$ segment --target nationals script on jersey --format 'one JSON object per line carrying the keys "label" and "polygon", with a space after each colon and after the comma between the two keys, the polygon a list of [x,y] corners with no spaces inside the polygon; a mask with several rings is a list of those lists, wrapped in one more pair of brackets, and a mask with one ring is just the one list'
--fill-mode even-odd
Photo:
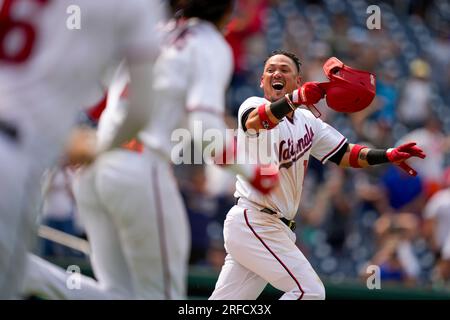
{"label": "nationals script on jersey", "polygon": [[[310,154],[323,163],[335,154],[347,140],[341,133],[320,119],[316,118],[308,109],[295,109],[293,119],[284,118],[274,129],[260,132],[258,136],[243,132],[241,117],[249,108],[255,108],[269,101],[260,97],[249,97],[241,106],[238,113],[239,123],[238,140],[239,138],[238,152],[244,152],[240,143],[245,141],[246,148],[245,153],[249,150],[257,150],[250,145],[261,143],[271,143],[272,157],[270,162],[278,164],[280,181],[278,186],[267,196],[260,193],[241,177],[237,176],[235,197],[239,197],[244,201],[249,201],[254,205],[271,209],[277,212],[286,218],[291,220],[295,217],[301,198],[303,183],[308,164]],[[254,161],[259,161],[253,158],[249,153],[248,158]],[[266,135],[270,135],[270,139],[266,139]]]}
{"label": "nationals script on jersey", "polygon": [[[154,60],[159,48],[158,34],[155,30],[156,25],[163,15],[163,7],[155,0],[26,0],[5,0],[0,2],[0,109],[0,118],[18,127],[23,145],[35,146],[32,150],[47,158],[52,158],[63,142],[80,109],[91,105],[103,95],[102,79],[112,66],[116,65],[123,58],[136,62]],[[80,22],[79,29],[70,27],[68,20],[71,16],[69,8],[78,8]]]}

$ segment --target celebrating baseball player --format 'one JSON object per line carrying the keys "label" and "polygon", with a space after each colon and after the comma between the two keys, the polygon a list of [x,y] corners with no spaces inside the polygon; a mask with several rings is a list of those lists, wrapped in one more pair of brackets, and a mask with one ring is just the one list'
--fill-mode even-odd
{"label": "celebrating baseball player", "polygon": [[80,109],[93,103],[93,99],[99,98],[99,88],[106,70],[125,58],[130,66],[132,106],[123,125],[112,140],[112,144],[120,145],[140,130],[148,117],[148,102],[151,98],[151,91],[144,87],[138,88],[139,84],[151,82],[151,70],[159,48],[158,34],[155,30],[156,23],[163,17],[157,1],[141,0],[126,1],[116,0],[60,0],[56,1],[40,0],[21,1],[15,0],[0,1],[0,204],[0,298],[11,298],[17,293],[23,274],[26,248],[33,237],[40,189],[40,178],[44,170],[56,162]]}
{"label": "celebrating baseball player", "polygon": [[[327,105],[339,111],[348,112],[358,111],[369,105],[375,94],[375,78],[373,74],[350,68],[335,58],[331,58],[324,64],[324,70],[330,81],[326,83],[307,82],[302,84],[299,59],[292,53],[277,50],[267,58],[259,86],[264,90],[264,97],[251,97],[244,101],[239,110],[238,117],[240,133],[249,144],[256,143],[267,133],[273,132],[277,139],[275,147],[280,183],[269,194],[263,195],[238,176],[235,195],[238,203],[228,212],[224,225],[224,237],[227,254],[224,265],[210,299],[256,299],[268,283],[285,293],[280,299],[325,299],[325,289],[314,269],[296,245],[295,224],[294,219],[298,209],[310,155],[324,163],[331,161],[342,167],[360,168],[385,163],[393,163],[406,170],[408,174],[414,175],[415,171],[404,162],[411,157],[425,158],[423,151],[412,142],[387,150],[371,149],[361,145],[348,143],[345,137],[332,127],[315,116],[313,105],[326,95]],[[238,152],[246,152],[249,148],[245,150],[239,148]]]}

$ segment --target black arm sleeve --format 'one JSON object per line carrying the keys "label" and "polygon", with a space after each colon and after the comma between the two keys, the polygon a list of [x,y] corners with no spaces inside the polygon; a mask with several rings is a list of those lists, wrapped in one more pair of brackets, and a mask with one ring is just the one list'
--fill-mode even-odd
{"label": "black arm sleeve", "polygon": [[244,112],[241,117],[241,125],[245,133],[246,130],[247,132],[246,123],[247,119],[248,119],[250,113],[254,110],[256,109],[254,108],[250,108]]}
{"label": "black arm sleeve", "polygon": [[331,161],[336,164],[339,165],[342,159],[348,148],[349,144],[347,143],[345,143],[333,156],[329,158],[329,161]]}

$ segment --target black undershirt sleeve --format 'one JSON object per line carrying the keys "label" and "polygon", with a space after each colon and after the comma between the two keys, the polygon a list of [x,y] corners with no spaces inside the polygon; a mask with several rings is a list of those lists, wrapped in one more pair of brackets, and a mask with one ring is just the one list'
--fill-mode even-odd
{"label": "black undershirt sleeve", "polygon": [[342,159],[348,148],[349,144],[347,143],[345,143],[333,156],[329,158],[329,162],[330,161],[338,165],[339,165]]}
{"label": "black undershirt sleeve", "polygon": [[254,109],[255,111],[255,108],[250,108],[244,112],[241,117],[241,125],[245,133],[247,131],[246,124],[246,122],[250,114]]}

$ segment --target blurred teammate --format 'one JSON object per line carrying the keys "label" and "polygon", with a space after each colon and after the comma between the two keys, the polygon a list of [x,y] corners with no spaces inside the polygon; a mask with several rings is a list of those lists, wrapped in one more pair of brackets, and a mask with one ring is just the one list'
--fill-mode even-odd
{"label": "blurred teammate", "polygon": [[[43,277],[45,281],[29,281],[36,285],[35,292],[45,292],[52,297],[99,299],[106,298],[151,299],[185,299],[190,240],[189,226],[184,206],[172,172],[172,150],[175,144],[171,139],[174,131],[181,128],[193,129],[196,124],[201,124],[205,130],[209,128],[224,130],[225,92],[231,76],[232,68],[231,52],[221,33],[233,10],[233,0],[219,0],[212,2],[205,0],[182,1],[183,14],[181,18],[168,24],[169,30],[161,53],[155,65],[154,80],[154,105],[159,107],[153,111],[149,124],[139,136],[145,147],[138,140],[128,144],[128,148],[112,151],[100,157],[94,165],[82,174],[75,189],[76,198],[93,252],[91,261],[98,283],[84,277],[80,290],[68,290],[65,286],[66,275],[64,271],[36,257],[32,257],[33,265],[32,275],[35,280]],[[127,103],[126,74],[120,71],[108,93],[108,105],[100,120],[98,135],[99,144],[107,144],[118,123],[120,123]],[[230,169],[243,174],[254,187],[266,192],[274,181],[273,176],[263,177],[255,168],[230,165]],[[233,155],[232,145],[220,150],[216,150],[218,158],[227,158]]]}
{"label": "blurred teammate", "polygon": [[[308,110],[299,107],[316,103],[326,94],[317,83],[311,82],[301,83],[299,59],[293,54],[282,51],[276,51],[266,59],[260,85],[264,92],[264,97],[251,97],[244,101],[239,110],[238,121],[241,135],[251,143],[256,144],[272,131],[275,145],[274,163],[278,164],[280,181],[270,194],[264,195],[258,192],[244,180],[238,177],[235,195],[238,203],[228,212],[224,225],[224,238],[227,255],[214,291],[209,299],[256,299],[268,283],[280,290],[285,292],[281,299],[325,299],[325,290],[323,284],[306,258],[296,245],[295,226],[294,218],[298,210],[305,176],[310,155],[324,163],[331,161],[340,166],[357,168],[389,162],[400,164],[413,155],[422,158],[426,156],[414,143],[406,144],[394,149],[384,150],[371,149],[364,146],[348,143],[346,138],[332,127],[316,117]],[[329,100],[331,93],[327,92],[327,100]]]}
{"label": "blurred teammate", "polygon": [[[98,90],[105,71],[125,57],[128,61],[131,77],[131,107],[126,120],[111,144],[117,145],[133,136],[145,123],[148,116],[148,102],[151,97],[151,91],[139,85],[150,81],[149,77],[159,42],[153,27],[161,17],[160,5],[156,1],[146,0],[121,1],[117,0],[60,0],[56,1],[40,0],[19,1],[15,0],[0,1],[0,203],[0,298],[11,298],[15,294],[23,276],[25,252],[34,234],[33,230],[40,186],[38,182],[44,169],[51,166],[57,158],[81,107],[91,105],[99,96]],[[72,23],[79,18],[80,24]]]}

